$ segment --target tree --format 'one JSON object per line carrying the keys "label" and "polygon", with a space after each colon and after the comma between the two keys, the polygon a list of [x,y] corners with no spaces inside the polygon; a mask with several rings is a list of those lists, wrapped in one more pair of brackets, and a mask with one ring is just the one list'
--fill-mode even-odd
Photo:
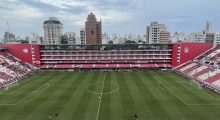
{"label": "tree", "polygon": [[129,40],[128,40],[124,43],[127,44],[135,44],[137,42]]}
{"label": "tree", "polygon": [[26,40],[22,40],[24,39],[20,40],[19,39],[20,43],[25,44],[30,43]]}
{"label": "tree", "polygon": [[112,40],[107,43],[109,44],[113,44],[113,41]]}
{"label": "tree", "polygon": [[67,36],[63,35],[62,35],[60,39],[61,40],[61,44],[68,44],[68,40]]}
{"label": "tree", "polygon": [[139,42],[143,42],[144,41],[138,40],[138,44]]}

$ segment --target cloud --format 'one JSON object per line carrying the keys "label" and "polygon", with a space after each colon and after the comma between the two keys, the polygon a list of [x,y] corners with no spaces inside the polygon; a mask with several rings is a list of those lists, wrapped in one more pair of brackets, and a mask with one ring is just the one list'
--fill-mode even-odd
{"label": "cloud", "polygon": [[[202,31],[200,26],[204,27],[205,21],[209,20],[213,22],[213,28],[220,28],[219,22],[220,16],[217,16],[220,10],[218,6],[220,2],[219,0],[204,1],[198,0],[193,0],[189,2],[191,3],[181,0],[91,0],[24,0],[0,0],[0,39],[3,35],[7,28],[6,22],[9,21],[10,25],[11,32],[14,32],[15,35],[24,36],[32,32],[36,32],[43,36],[43,22],[50,17],[56,17],[63,23],[64,27],[64,31],[71,31],[75,32],[79,35],[80,28],[85,28],[85,23],[87,16],[91,12],[95,14],[98,22],[101,18],[103,26],[103,32],[105,31],[111,33],[118,32],[116,33],[125,34],[131,33],[136,34],[146,34],[146,26],[150,25],[150,22],[157,21],[162,24],[166,24],[168,30],[173,31],[185,30],[185,32]],[[190,28],[190,25],[193,25],[193,28]]]}
{"label": "cloud", "polygon": [[[36,18],[38,18],[43,16],[43,14],[38,11],[38,10],[25,4],[19,2],[15,0],[10,0],[12,1],[7,1],[0,3],[0,15],[1,13],[0,20],[6,21],[4,22],[9,21],[10,25],[16,27],[20,27],[22,28],[27,27],[33,25],[35,17]],[[4,24],[3,22],[1,25]]]}

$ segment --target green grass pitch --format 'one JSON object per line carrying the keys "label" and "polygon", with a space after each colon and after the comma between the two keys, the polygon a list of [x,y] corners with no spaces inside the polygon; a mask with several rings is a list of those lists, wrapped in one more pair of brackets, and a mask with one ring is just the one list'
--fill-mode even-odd
{"label": "green grass pitch", "polygon": [[[65,72],[61,73],[41,73],[19,82],[19,85],[13,87],[8,90],[0,90],[0,120],[47,120],[47,116],[51,116],[53,120],[132,120],[132,114],[136,113],[140,120],[220,120],[220,97],[217,95],[205,89],[200,90],[195,86],[190,85],[189,81],[173,73],[163,72],[144,72],[134,73],[130,72],[120,73],[109,72],[107,73],[101,72],[93,73],[87,72],[76,73]],[[59,103],[61,108],[56,108]],[[101,96],[101,100],[97,98]],[[58,116],[54,116],[57,112]]]}

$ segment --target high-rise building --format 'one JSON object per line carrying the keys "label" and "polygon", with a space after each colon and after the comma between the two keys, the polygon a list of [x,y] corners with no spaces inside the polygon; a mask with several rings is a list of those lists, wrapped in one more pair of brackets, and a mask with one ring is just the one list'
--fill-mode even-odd
{"label": "high-rise building", "polygon": [[11,43],[16,42],[15,35],[13,33],[5,32],[4,39],[4,43]]}
{"label": "high-rise building", "polygon": [[215,45],[220,44],[220,31],[219,31],[215,33],[214,37],[213,46],[217,46]]}
{"label": "high-rise building", "polygon": [[81,41],[79,36],[77,36],[76,39],[76,44],[81,44]]}
{"label": "high-rise building", "polygon": [[112,34],[112,39],[117,38],[117,34]]}
{"label": "high-rise building", "polygon": [[41,37],[36,33],[30,33],[30,35],[28,37],[29,44],[41,44]]}
{"label": "high-rise building", "polygon": [[68,45],[69,44],[76,44],[76,33],[74,32],[67,32],[64,34],[67,38]]}
{"label": "high-rise building", "polygon": [[0,43],[3,43],[4,39],[2,37],[0,40]]}
{"label": "high-rise building", "polygon": [[215,34],[216,33],[206,33],[206,38],[205,42],[213,43],[214,42]]}
{"label": "high-rise building", "polygon": [[91,12],[88,16],[87,21],[85,23],[86,40],[86,44],[102,44],[102,28],[101,19],[100,22],[97,21],[95,15],[92,13]]}
{"label": "high-rise building", "polygon": [[127,40],[129,40],[133,41],[134,39],[134,38],[133,34],[129,33],[131,34],[128,34],[128,36]]}
{"label": "high-rise building", "polygon": [[85,29],[84,28],[80,30],[80,34],[81,44],[86,44],[86,40]]}
{"label": "high-rise building", "polygon": [[110,39],[111,38],[109,38],[107,33],[103,33],[105,34],[102,34],[102,44],[108,44],[108,43]]}
{"label": "high-rise building", "polygon": [[179,32],[175,32],[173,36],[170,36],[169,41],[173,43],[178,42],[188,42],[184,40],[186,40],[186,36],[184,32],[178,33]]}
{"label": "high-rise building", "polygon": [[48,19],[50,20],[44,21],[43,25],[44,31],[44,36],[43,43],[46,44],[60,44],[60,38],[62,34],[63,36],[63,24],[57,19],[59,18],[51,17]]}
{"label": "high-rise building", "polygon": [[212,31],[212,22],[208,22],[207,20],[206,25],[206,29],[204,30],[208,33],[211,33]]}
{"label": "high-rise building", "polygon": [[169,39],[170,33],[168,32],[166,26],[165,28],[165,24],[158,24],[158,22],[151,22],[151,25],[149,26],[147,26],[146,33],[146,43],[150,44],[153,43],[169,43]]}

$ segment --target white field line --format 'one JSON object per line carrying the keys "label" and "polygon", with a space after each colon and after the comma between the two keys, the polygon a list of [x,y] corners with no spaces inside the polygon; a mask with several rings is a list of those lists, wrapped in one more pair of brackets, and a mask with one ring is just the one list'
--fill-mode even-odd
{"label": "white field line", "polygon": [[[203,91],[204,90],[199,90],[196,86],[192,85],[190,85],[191,84],[182,79],[183,80],[177,82],[184,82],[195,88],[202,92],[202,93],[206,94],[208,94]],[[181,78],[176,77],[176,78],[181,79]],[[174,75],[174,77],[175,77],[175,76]]]}
{"label": "white field line", "polygon": [[[205,94],[206,94],[219,101],[220,101],[219,99],[213,96],[206,92],[202,90],[199,91],[201,91]],[[182,81],[183,81],[190,85],[190,84],[181,78],[180,78],[176,76],[172,76],[174,77],[181,80]],[[198,87],[192,86],[196,88]],[[169,72],[169,74],[170,74],[170,73]]]}
{"label": "white field line", "polygon": [[31,82],[27,84],[13,91],[9,93],[3,93],[5,92],[0,93],[1,94],[11,94],[24,87],[30,84],[31,83],[33,82]]}
{"label": "white field line", "polygon": [[[45,84],[43,85],[36,90],[32,92],[25,97],[20,100],[16,103],[14,105],[18,104],[20,102],[32,94],[39,91],[37,90],[39,89],[43,86],[45,85]],[[45,83],[47,84],[49,83]],[[48,87],[48,86],[47,85],[47,87]]]}
{"label": "white field line", "polygon": [[[33,92],[36,93],[34,92],[39,92],[43,90],[47,88],[48,86],[49,88],[49,83],[45,83],[47,84],[47,87],[44,88],[39,90],[39,91],[38,90],[38,89]],[[45,85],[45,84],[44,83],[44,85]],[[41,87],[42,87],[42,86],[41,85]]]}
{"label": "white field line", "polygon": [[159,80],[155,77],[154,77],[157,81],[164,85],[165,88],[166,86],[166,90],[167,89],[173,94],[186,105],[188,104],[184,102],[186,101],[184,101],[177,95],[165,85]]}
{"label": "white field line", "polygon": [[164,89],[160,86],[161,82],[157,81],[159,82],[158,85],[159,88],[165,91],[169,91],[168,92],[170,91]]}
{"label": "white field line", "polygon": [[188,104],[186,105],[193,106],[211,106],[216,105],[220,105],[220,104]]}
{"label": "white field line", "polygon": [[[26,78],[29,80],[26,80],[20,84],[23,84],[30,80],[31,80],[39,76],[41,74],[39,74],[35,76],[29,79],[30,78]],[[22,79],[22,81],[23,81],[23,80]],[[18,81],[18,83],[19,83],[19,82]]]}
{"label": "white field line", "polygon": [[48,82],[41,86],[40,87],[32,92],[17,102],[13,104],[0,104],[1,105],[15,105],[19,103],[32,94],[40,91],[42,90],[37,91],[39,90],[38,89],[39,89],[46,84],[47,84],[47,87],[43,89],[45,89],[49,86],[49,82],[55,79],[54,77],[53,79],[52,79]]}
{"label": "white field line", "polygon": [[[182,84],[180,83],[183,81],[177,81],[177,83],[178,83],[184,87],[189,90],[195,94],[199,94],[200,96],[200,94],[194,91]],[[202,94],[201,93],[201,95],[202,95]]]}
{"label": "white field line", "polygon": [[119,85],[115,83],[111,82],[106,82],[108,83],[115,84],[118,88],[115,90],[111,92],[105,93],[99,93],[93,92],[88,89],[89,86],[95,84],[100,83],[104,83],[102,82],[94,82],[96,83],[92,83],[88,85],[87,84],[86,90],[87,88],[87,91],[93,94],[111,94],[117,91],[118,89],[119,91]]}
{"label": "white field line", "polygon": [[[27,78],[28,80],[26,80],[23,82],[21,84],[23,84],[26,83],[27,81],[31,80],[39,76],[39,74],[29,79],[29,78]],[[7,91],[4,91],[0,93],[0,94],[3,93]],[[18,84],[19,86],[20,84]],[[19,83],[19,82],[18,83]],[[29,84],[29,83],[28,83]]]}
{"label": "white field line", "polygon": [[[168,73],[172,76],[166,76],[169,77],[174,77],[181,80],[181,81],[177,81],[179,82],[183,81],[184,82],[185,82],[190,85],[189,83],[184,80],[183,79],[171,74],[172,73]],[[202,90],[199,91],[201,91],[205,94],[209,95],[210,96],[218,101],[220,101],[220,100],[206,92]],[[188,105],[220,105],[220,104],[214,104],[216,103],[212,104],[185,104]],[[157,80],[158,80],[157,77],[153,77]],[[163,85],[166,87],[164,84]],[[176,96],[175,93],[174,95]],[[194,85],[193,87],[195,87]],[[161,77],[160,76],[160,78],[161,78]],[[179,97],[178,96],[178,98],[179,98]]]}
{"label": "white field line", "polygon": [[103,85],[102,83],[102,88],[101,95],[99,103],[98,111],[96,120],[98,120],[100,107],[101,104],[102,94],[104,86],[105,78],[106,73],[105,72],[104,78]]}

